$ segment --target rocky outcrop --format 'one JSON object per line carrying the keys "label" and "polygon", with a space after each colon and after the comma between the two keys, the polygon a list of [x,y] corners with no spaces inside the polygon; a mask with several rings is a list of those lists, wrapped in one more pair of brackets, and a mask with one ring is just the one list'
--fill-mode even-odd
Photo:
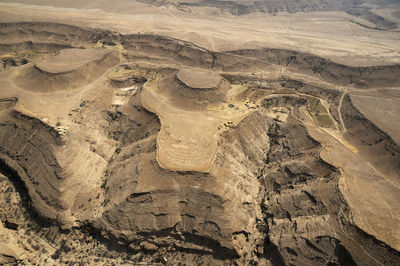
{"label": "rocky outcrop", "polygon": [[[155,160],[155,140],[152,136],[123,147],[110,166],[105,187],[109,207],[98,222],[98,227],[130,244],[135,243],[139,246],[142,241],[148,241],[161,248],[172,248],[182,251],[186,250],[202,254],[210,254],[219,259],[232,259],[240,257],[247,261],[251,259],[257,245],[263,244],[262,222],[259,201],[260,186],[255,175],[256,169],[262,165],[268,138],[264,133],[264,138],[258,138],[269,122],[267,118],[258,114],[245,120],[232,133],[224,135],[221,145],[224,149],[218,153],[214,166],[210,174],[188,172],[176,173],[160,169]],[[253,143],[250,147],[245,143]]]}
{"label": "rocky outcrop", "polygon": [[393,86],[400,83],[399,75],[394,73],[400,73],[400,69],[399,65],[376,66],[370,67],[353,67],[342,65],[326,59],[309,54],[279,49],[249,49],[245,50],[232,51],[229,53],[249,57],[254,57],[263,60],[267,62],[286,67],[288,69],[295,69],[309,75],[314,75],[320,77],[325,80],[342,86],[352,86],[362,88],[368,88],[381,86],[385,87],[389,86]]}
{"label": "rocky outcrop", "polygon": [[28,189],[33,203],[33,207],[39,210],[44,217],[55,220],[59,213],[63,211],[63,204],[61,201],[61,194],[58,189],[61,182],[61,170],[53,153],[53,146],[62,144],[62,140],[57,131],[47,125],[36,119],[25,115],[14,110],[10,115],[8,120],[1,123],[1,135],[0,155],[2,160],[12,168],[16,170]]}
{"label": "rocky outcrop", "polygon": [[289,117],[286,123],[277,122],[269,130],[268,134],[271,140],[271,146],[267,159],[267,163],[261,174],[266,190],[266,197],[263,203],[264,212],[268,220],[268,228],[269,242],[266,249],[277,249],[283,262],[290,265],[298,265],[303,264],[314,265],[326,262],[337,264],[346,263],[355,264],[351,256],[336,235],[330,224],[330,219],[337,219],[339,210],[332,210],[326,202],[324,193],[328,194],[329,200],[340,200],[341,196],[336,184],[338,176],[338,171],[320,158],[319,153],[321,148],[320,144],[310,137],[304,127],[299,124],[293,117]]}

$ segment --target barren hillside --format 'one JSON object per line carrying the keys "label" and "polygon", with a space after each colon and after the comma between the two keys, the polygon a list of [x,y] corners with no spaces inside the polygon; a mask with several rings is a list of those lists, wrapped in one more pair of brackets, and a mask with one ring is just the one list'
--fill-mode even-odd
{"label": "barren hillside", "polygon": [[[22,12],[6,5],[0,8],[10,21],[0,23],[0,203],[0,264],[45,265],[69,264],[110,265],[154,264],[229,265],[397,265],[400,261],[400,144],[399,140],[400,62],[381,59],[387,64],[373,64],[378,55],[367,56],[370,50],[361,51],[359,55],[367,64],[352,65],[336,60],[342,54],[332,46],[325,58],[321,47],[317,53],[287,47],[252,47],[238,43],[229,49],[210,49],[191,39],[182,40],[172,27],[165,36],[154,32],[130,33],[109,29],[101,22],[94,22],[98,27],[78,26],[78,19],[71,14],[71,23],[52,17],[60,11],[44,8],[48,20],[39,21],[33,8],[28,21],[17,21]],[[174,10],[187,6],[197,8],[217,7],[222,9],[239,7],[252,12],[270,12],[263,7],[277,6],[278,11],[296,12],[305,11],[359,10],[360,6],[371,13],[371,3],[362,1],[317,1],[256,1],[180,1],[171,7],[170,3],[150,2]],[[390,41],[390,45],[373,44],[385,50],[400,39],[393,27],[367,28],[352,23],[368,32],[380,31]],[[397,48],[390,48],[390,52],[400,57]],[[233,25],[238,18],[229,15]],[[351,48],[345,48],[341,50],[351,54]],[[149,10],[161,7],[148,6]]]}

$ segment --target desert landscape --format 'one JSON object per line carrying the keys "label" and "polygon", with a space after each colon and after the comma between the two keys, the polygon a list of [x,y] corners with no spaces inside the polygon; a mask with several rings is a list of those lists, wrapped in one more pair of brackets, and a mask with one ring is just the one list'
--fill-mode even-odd
{"label": "desert landscape", "polygon": [[400,3],[395,0],[351,0],[317,1],[305,0],[231,0],[155,0],[75,1],[22,0],[14,2],[0,0],[0,265],[400,265]]}

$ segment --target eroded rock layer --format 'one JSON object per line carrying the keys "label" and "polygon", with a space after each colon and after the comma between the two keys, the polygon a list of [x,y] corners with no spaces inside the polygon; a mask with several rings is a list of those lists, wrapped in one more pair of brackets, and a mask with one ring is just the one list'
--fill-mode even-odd
{"label": "eroded rock layer", "polygon": [[[358,68],[346,66],[309,54],[274,49],[244,50],[221,53],[213,52],[183,41],[153,35],[129,35],[48,23],[0,24],[0,52],[7,54],[0,67],[0,186],[1,192],[0,263],[81,263],[96,264],[168,263],[204,264],[331,265],[394,265],[400,261],[398,222],[400,147],[390,136],[372,123],[351,101],[352,93],[377,93],[375,88],[400,85],[399,66],[385,66]],[[80,61],[71,63],[71,55],[81,56]],[[207,75],[212,75],[209,82],[203,82]],[[365,193],[376,197],[370,201]],[[373,183],[375,190],[366,186]],[[25,42],[28,33],[31,41]]]}

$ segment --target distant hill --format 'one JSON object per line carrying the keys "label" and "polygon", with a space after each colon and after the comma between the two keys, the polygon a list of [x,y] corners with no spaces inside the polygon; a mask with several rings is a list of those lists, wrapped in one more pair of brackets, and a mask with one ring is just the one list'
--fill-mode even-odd
{"label": "distant hill", "polygon": [[331,1],[323,0],[261,0],[257,1],[249,0],[231,0],[227,1],[223,0],[138,0],[138,1],[159,6],[166,5],[172,5],[182,8],[205,7],[212,7],[231,14],[234,15],[244,15],[257,12],[262,13],[275,14],[281,12],[286,12],[290,13],[303,12],[334,11],[343,11],[353,16],[360,17],[371,22],[376,25],[374,28],[380,30],[386,30],[398,28],[396,24],[370,11],[373,8],[386,6],[400,4],[400,0],[335,0]]}
{"label": "distant hill", "polygon": [[175,1],[171,0],[139,0],[143,2],[160,5],[167,4],[176,4],[180,6],[189,6],[187,7],[198,6],[215,7],[232,14],[239,15],[247,14],[257,12],[269,13],[286,12],[292,13],[299,12],[327,11],[338,10],[346,10],[344,9],[355,7],[367,1],[364,0],[341,0],[327,1],[321,0],[317,1],[313,0],[261,0],[257,1],[247,0],[243,1],[239,0],[232,0],[228,1],[218,0],[179,0]]}

